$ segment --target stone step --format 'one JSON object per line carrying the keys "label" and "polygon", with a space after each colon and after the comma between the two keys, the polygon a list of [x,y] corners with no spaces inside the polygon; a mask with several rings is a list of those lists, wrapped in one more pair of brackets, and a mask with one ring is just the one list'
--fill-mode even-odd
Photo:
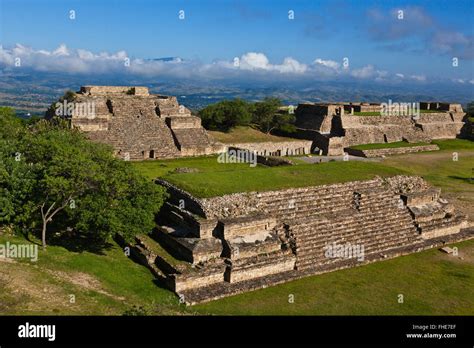
{"label": "stone step", "polygon": [[331,240],[324,240],[316,241],[313,243],[305,243],[295,249],[298,257],[310,254],[315,250],[322,250],[325,246],[334,242],[338,244],[344,244],[348,243],[353,244],[363,245],[366,250],[372,246],[376,245],[379,246],[385,244],[389,244],[403,240],[418,239],[418,235],[410,228],[398,230],[393,230],[376,237],[370,237],[369,235],[361,236],[354,235],[346,238],[335,238]]}
{"label": "stone step", "polygon": [[418,234],[415,228],[411,226],[405,226],[407,227],[391,228],[387,228],[376,233],[373,231],[365,231],[361,232],[355,231],[348,234],[341,233],[327,238],[323,237],[308,239],[302,241],[298,240],[296,242],[296,252],[300,252],[304,250],[308,250],[312,248],[326,245],[328,243],[345,241],[343,242],[352,241],[361,241],[366,240],[373,241],[388,240],[393,238],[397,238],[405,234],[412,234],[415,236]]}
{"label": "stone step", "polygon": [[[296,267],[299,270],[303,270],[315,267],[316,266],[320,266],[335,263],[342,260],[337,258],[331,259],[316,256],[312,258],[308,257],[301,260],[298,257]],[[377,254],[384,254],[390,252],[390,250],[406,247],[412,245],[416,245],[420,242],[417,240],[407,242],[403,241],[399,243],[396,243],[382,249],[373,250],[369,252],[364,252],[364,259],[368,259],[367,258]],[[358,259],[353,259],[356,261]]]}
{"label": "stone step", "polygon": [[413,221],[408,213],[409,212],[404,213],[384,215],[382,220],[380,214],[366,215],[352,214],[347,216],[341,222],[340,220],[332,221],[328,219],[324,220],[318,220],[305,223],[298,224],[298,230],[302,232],[306,230],[312,230],[321,227],[325,229],[330,229],[332,230],[354,224],[360,225],[364,224],[370,224],[370,222],[374,222],[378,224],[382,221],[386,224],[391,221],[411,222]]}
{"label": "stone step", "polygon": [[365,235],[370,235],[370,236],[382,234],[388,231],[391,231],[395,229],[405,229],[409,228],[416,232],[416,227],[412,224],[406,223],[399,224],[393,223],[393,224],[381,226],[379,227],[375,225],[368,228],[362,228],[355,226],[351,228],[345,229],[340,229],[336,231],[329,230],[329,232],[317,233],[319,232],[296,235],[294,238],[297,244],[304,243],[310,243],[315,240],[330,240],[341,237],[345,237],[349,238],[353,236],[358,234]]}

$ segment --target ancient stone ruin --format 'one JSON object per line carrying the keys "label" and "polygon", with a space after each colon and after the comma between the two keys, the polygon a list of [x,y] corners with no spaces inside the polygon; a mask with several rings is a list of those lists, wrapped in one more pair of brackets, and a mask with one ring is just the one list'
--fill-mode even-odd
{"label": "ancient stone ruin", "polygon": [[[147,87],[93,86],[85,86],[72,96],[71,104],[76,106],[73,112],[69,115],[72,126],[77,127],[86,133],[90,139],[96,141],[112,145],[117,156],[130,160],[138,160],[214,154],[222,151],[222,144],[216,143],[201,125],[200,117],[192,116],[190,110],[179,104],[176,97],[150,94]],[[82,105],[88,105],[84,108],[78,108]]]}
{"label": "ancient stone ruin", "polygon": [[[376,143],[388,143],[402,141],[406,141],[410,143],[423,142],[429,142],[435,139],[451,139],[459,136],[465,124],[464,120],[465,114],[460,104],[454,104],[435,102],[421,102],[417,113],[409,113],[405,115],[400,108],[383,110],[382,104],[370,103],[301,103],[296,109],[296,125],[299,129],[298,137],[313,140],[313,151],[316,147],[322,150],[324,154],[333,155],[342,155],[348,147],[361,144]],[[380,113],[380,115],[356,115],[356,113]]]}
{"label": "ancient stone ruin", "polygon": [[468,227],[467,217],[456,212],[453,206],[440,196],[440,190],[433,188],[420,177],[394,176],[394,177],[274,191],[238,193],[217,197],[199,199],[161,179],[157,182],[167,188],[171,196],[161,212],[158,220],[160,225],[151,238],[147,236],[138,237],[133,250],[164,284],[179,295],[189,305],[264,287],[311,275],[359,265],[414,252],[474,237],[474,230]]}

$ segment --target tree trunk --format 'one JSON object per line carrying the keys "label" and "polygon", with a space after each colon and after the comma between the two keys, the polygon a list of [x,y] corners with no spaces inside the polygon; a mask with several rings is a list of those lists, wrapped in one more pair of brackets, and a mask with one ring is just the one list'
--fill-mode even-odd
{"label": "tree trunk", "polygon": [[46,250],[46,233],[47,223],[47,219],[43,219],[42,236],[42,244],[43,250]]}

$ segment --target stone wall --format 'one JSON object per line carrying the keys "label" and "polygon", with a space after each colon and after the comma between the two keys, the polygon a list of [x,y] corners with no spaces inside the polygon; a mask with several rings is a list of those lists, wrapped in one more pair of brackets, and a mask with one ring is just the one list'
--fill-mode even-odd
{"label": "stone wall", "polygon": [[385,157],[386,156],[404,154],[409,153],[413,153],[427,151],[434,151],[439,150],[439,146],[432,144],[434,145],[427,145],[406,147],[392,148],[375,149],[363,150],[348,148],[344,151],[351,155],[369,158]]}
{"label": "stone wall", "polygon": [[122,95],[123,94],[133,95],[148,96],[149,94],[147,87],[129,86],[85,86],[80,89],[80,93],[87,95],[100,96],[104,96],[114,94]]}
{"label": "stone wall", "polygon": [[303,155],[311,153],[311,149],[312,141],[306,140],[293,140],[295,141],[275,142],[266,142],[244,143],[226,144],[227,149],[232,148],[237,148],[244,149],[249,151],[254,152],[258,155],[263,156],[284,156]]}

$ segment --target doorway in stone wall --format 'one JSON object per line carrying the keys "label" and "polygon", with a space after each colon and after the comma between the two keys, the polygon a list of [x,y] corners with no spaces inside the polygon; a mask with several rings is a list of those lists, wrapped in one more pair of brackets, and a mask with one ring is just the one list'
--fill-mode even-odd
{"label": "doorway in stone wall", "polygon": [[384,142],[387,143],[388,143],[388,139],[386,134],[384,134]]}
{"label": "doorway in stone wall", "polygon": [[155,158],[155,155],[154,150],[150,150],[149,153],[149,158]]}

